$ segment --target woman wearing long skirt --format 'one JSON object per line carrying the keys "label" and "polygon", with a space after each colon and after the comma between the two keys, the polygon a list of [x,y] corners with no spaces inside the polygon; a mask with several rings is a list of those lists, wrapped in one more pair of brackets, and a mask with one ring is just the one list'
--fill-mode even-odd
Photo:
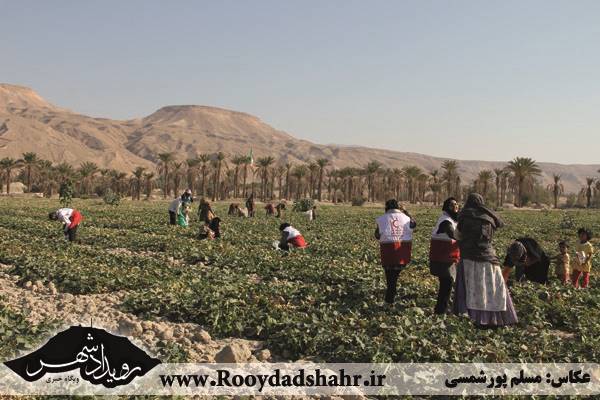
{"label": "woman wearing long skirt", "polygon": [[468,198],[458,218],[458,233],[460,253],[461,257],[457,269],[456,286],[454,304],[454,313],[460,315],[468,315],[477,326],[490,327],[516,324],[518,320],[511,297],[503,277],[500,263],[492,246],[493,237],[495,230],[503,226],[501,219],[491,210],[485,207],[483,196],[473,193]]}

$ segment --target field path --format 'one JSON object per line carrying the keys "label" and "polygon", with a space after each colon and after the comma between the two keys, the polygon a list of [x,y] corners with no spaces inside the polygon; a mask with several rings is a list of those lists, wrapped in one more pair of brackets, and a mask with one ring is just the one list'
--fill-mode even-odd
{"label": "field path", "polygon": [[167,343],[178,343],[188,354],[188,362],[244,362],[269,361],[271,357],[269,350],[263,348],[262,342],[233,338],[215,340],[201,326],[191,323],[175,323],[164,320],[143,320],[132,314],[126,313],[118,309],[127,293],[123,291],[104,294],[76,295],[68,293],[59,293],[52,283],[44,286],[41,282],[26,282],[24,287],[17,285],[18,277],[7,273],[11,266],[0,264],[0,293],[7,298],[6,304],[15,311],[24,314],[29,322],[36,325],[44,321],[57,323],[59,331],[73,325],[88,325],[92,323],[94,327],[103,328],[112,333],[128,336],[138,346],[155,355],[159,353],[159,349]]}

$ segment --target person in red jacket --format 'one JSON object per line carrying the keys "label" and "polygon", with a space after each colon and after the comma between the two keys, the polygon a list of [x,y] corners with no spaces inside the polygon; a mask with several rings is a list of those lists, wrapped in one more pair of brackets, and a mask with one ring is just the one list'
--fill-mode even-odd
{"label": "person in red jacket", "polygon": [[429,253],[430,269],[431,274],[438,277],[439,282],[439,286],[436,305],[434,311],[437,314],[444,314],[448,308],[448,304],[456,274],[456,265],[460,258],[460,252],[455,234],[459,209],[459,205],[455,198],[451,197],[444,201],[442,208],[442,213],[433,229],[430,242],[430,249]]}
{"label": "person in red jacket", "polygon": [[49,220],[57,220],[63,222],[63,230],[65,238],[66,239],[71,242],[75,241],[78,227],[83,220],[82,214],[77,210],[69,208],[61,208],[56,211],[49,214]]}
{"label": "person in red jacket", "polygon": [[305,239],[301,233],[297,229],[293,227],[288,223],[282,223],[279,228],[281,232],[281,238],[278,245],[278,248],[285,251],[288,251],[292,248],[306,248],[307,244]]}
{"label": "person in red jacket", "polygon": [[416,227],[416,223],[410,216],[406,210],[400,206],[396,199],[392,199],[385,202],[385,213],[376,219],[377,227],[374,234],[380,245],[381,264],[385,273],[387,287],[385,297],[385,302],[390,305],[394,303],[397,290],[397,282],[400,272],[407,266],[411,259],[412,243],[412,232]]}

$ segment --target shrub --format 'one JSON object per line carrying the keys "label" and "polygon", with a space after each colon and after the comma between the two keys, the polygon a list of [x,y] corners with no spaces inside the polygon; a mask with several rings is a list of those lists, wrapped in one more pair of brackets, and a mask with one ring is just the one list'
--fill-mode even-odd
{"label": "shrub", "polygon": [[351,201],[352,206],[362,206],[365,204],[366,200],[366,198],[361,196],[357,197],[354,197]]}
{"label": "shrub", "polygon": [[66,181],[62,183],[61,184],[59,190],[59,199],[60,203],[63,207],[67,207],[71,204],[73,196],[73,189],[72,182],[70,181]]}
{"label": "shrub", "polygon": [[110,188],[105,193],[103,197],[103,200],[105,204],[117,206],[119,205],[121,200],[121,196],[117,193],[113,192]]}
{"label": "shrub", "polygon": [[310,210],[315,205],[315,201],[313,199],[309,198],[304,198],[306,199],[301,199],[294,202],[293,207],[293,211],[302,212],[304,212]]}

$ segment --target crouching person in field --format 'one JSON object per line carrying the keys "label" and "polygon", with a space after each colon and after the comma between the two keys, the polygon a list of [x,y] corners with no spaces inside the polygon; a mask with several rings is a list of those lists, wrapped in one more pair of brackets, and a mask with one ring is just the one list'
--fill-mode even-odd
{"label": "crouching person in field", "polygon": [[400,272],[407,266],[411,259],[412,243],[412,233],[416,226],[416,222],[411,218],[407,211],[402,208],[395,199],[387,201],[385,205],[385,214],[376,219],[377,227],[375,231],[375,238],[379,240],[380,246],[381,262],[386,276],[387,288],[385,296],[385,302],[393,305],[397,290],[397,282]]}
{"label": "crouching person in field", "polygon": [[221,237],[221,220],[218,216],[211,219],[210,223],[201,225],[200,230],[198,237],[201,240],[207,239],[211,240],[212,239],[216,239]]}
{"label": "crouching person in field", "polygon": [[49,213],[49,220],[57,220],[63,223],[63,230],[65,238],[66,239],[71,242],[75,241],[78,227],[83,220],[82,214],[77,210],[69,208],[61,208],[54,212]]}
{"label": "crouching person in field", "polygon": [[429,261],[430,259],[430,273],[438,278],[439,282],[439,286],[436,305],[434,311],[437,314],[444,314],[447,310],[450,297],[456,274],[456,265],[460,258],[460,250],[455,235],[459,206],[455,198],[451,197],[444,201],[442,209],[442,213],[433,229],[430,244]]}
{"label": "crouching person in field", "polygon": [[281,232],[281,238],[277,246],[281,250],[288,251],[293,248],[306,248],[307,244],[302,234],[297,229],[293,227],[288,223],[282,223],[279,228]]}

